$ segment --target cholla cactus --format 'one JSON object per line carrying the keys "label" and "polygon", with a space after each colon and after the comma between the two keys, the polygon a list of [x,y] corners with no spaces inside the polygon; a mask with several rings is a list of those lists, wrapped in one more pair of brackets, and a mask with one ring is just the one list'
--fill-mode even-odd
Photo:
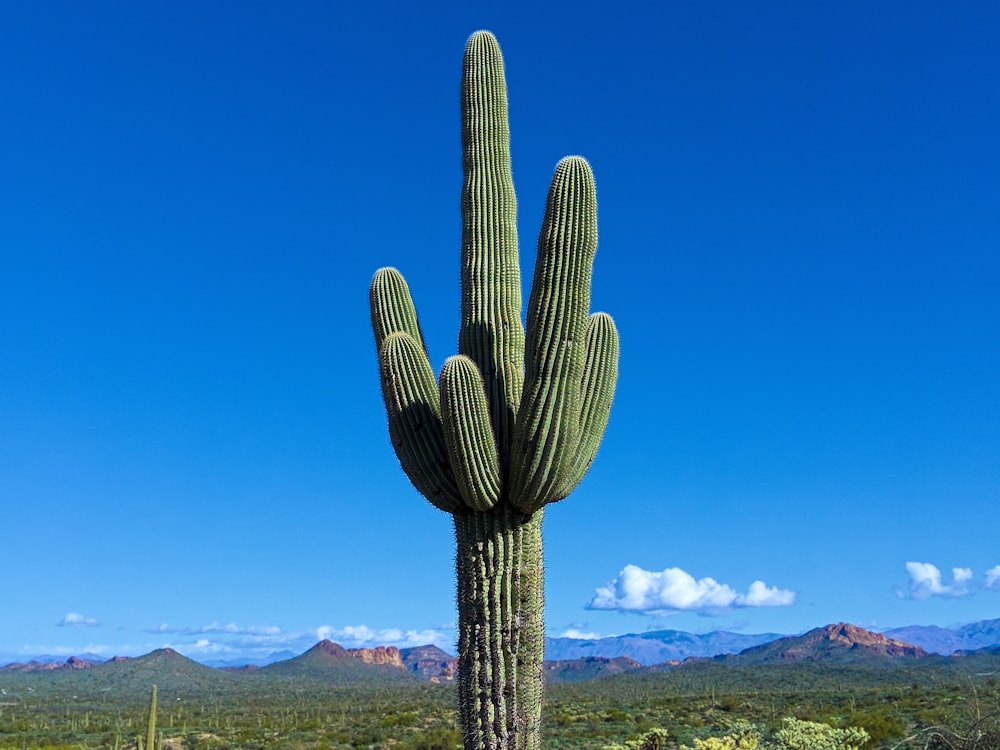
{"label": "cholla cactus", "polygon": [[669,739],[669,733],[665,730],[661,728],[653,728],[633,739],[627,740],[622,744],[618,743],[614,743],[602,746],[602,750],[664,750],[667,746]]}
{"label": "cholla cactus", "polygon": [[[784,717],[779,730],[774,733],[772,740],[764,741],[759,728],[755,724],[739,720],[731,726],[729,734],[718,737],[694,738],[692,746],[680,745],[678,750],[786,750],[858,750],[868,742],[869,734],[865,729],[858,727],[836,728],[824,723],[805,721],[790,717]],[[669,736],[665,729],[655,728],[631,740],[618,744],[605,745],[601,750],[661,750],[666,746]]]}
{"label": "cholla cactus", "polygon": [[427,353],[408,286],[399,271],[385,267],[376,273],[369,293],[390,437],[404,472],[433,505],[453,515],[457,544],[459,635],[458,676],[461,719],[466,749],[539,748],[543,650],[541,521],[544,505],[566,498],[589,468],[605,430],[617,378],[618,336],[612,319],[604,313],[589,315],[591,270],[597,242],[596,196],[591,166],[579,156],[560,160],[551,184],[540,235],[526,327],[522,324],[515,195],[511,177],[505,77],[499,46],[491,33],[480,31],[470,37],[465,52],[461,93],[464,184],[462,189],[461,316],[457,355],[447,359],[437,383]]}
{"label": "cholla cactus", "polygon": [[787,717],[782,720],[782,728],[775,733],[776,744],[781,748],[789,750],[857,750],[869,740],[868,732],[864,728],[857,727],[835,728],[827,724],[801,720],[791,717]]}
{"label": "cholla cactus", "polygon": [[680,745],[680,750],[757,750],[760,744],[761,734],[755,725],[745,722],[736,722],[733,726],[730,734],[720,737],[693,738],[693,748],[685,745]]}

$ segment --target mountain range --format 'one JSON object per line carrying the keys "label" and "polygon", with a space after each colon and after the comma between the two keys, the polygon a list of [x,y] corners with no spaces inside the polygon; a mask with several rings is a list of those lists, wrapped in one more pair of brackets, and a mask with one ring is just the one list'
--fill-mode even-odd
{"label": "mountain range", "polygon": [[[739,667],[804,663],[873,666],[929,663],[940,664],[972,656],[994,659],[1000,654],[1000,620],[990,620],[953,629],[909,627],[877,633],[846,623],[831,624],[797,636],[747,635],[721,631],[699,635],[670,630],[591,640],[550,638],[544,675],[548,682],[573,682],[628,673],[656,672],[708,664]],[[324,639],[302,654],[261,666],[213,668],[194,661],[167,647],[139,657],[116,657],[107,661],[73,656],[64,661],[33,661],[0,666],[0,685],[26,685],[25,680],[64,680],[76,688],[139,690],[155,681],[164,688],[174,685],[184,689],[220,689],[269,681],[332,684],[412,684],[453,681],[457,659],[433,645],[402,649],[392,646],[349,649]]]}
{"label": "mountain range", "polygon": [[[645,665],[650,665],[696,657],[712,657],[724,654],[737,654],[747,649],[790,637],[786,634],[746,634],[728,631],[712,631],[702,634],[671,630],[661,630],[596,639],[548,638],[546,644],[546,659],[563,660],[596,656],[609,657],[627,656]],[[949,655],[957,651],[971,651],[1000,645],[1000,618],[968,624],[951,629],[934,626],[910,626],[885,630],[882,635],[918,647],[929,653]]]}

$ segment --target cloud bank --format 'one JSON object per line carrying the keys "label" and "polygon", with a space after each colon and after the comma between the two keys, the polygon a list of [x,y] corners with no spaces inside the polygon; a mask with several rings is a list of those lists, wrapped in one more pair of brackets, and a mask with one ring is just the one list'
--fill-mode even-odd
{"label": "cloud bank", "polygon": [[668,568],[660,572],[648,571],[634,565],[626,565],[614,580],[605,586],[597,589],[593,598],[586,606],[590,609],[613,610],[644,613],[679,611],[692,611],[707,615],[721,614],[733,608],[787,606],[793,604],[796,596],[795,592],[768,586],[759,580],[752,583],[746,593],[740,593],[730,586],[709,577],[697,579],[680,568]]}
{"label": "cloud bank", "polygon": [[288,652],[298,654],[312,647],[317,641],[329,639],[347,648],[369,647],[394,645],[403,648],[433,644],[449,652],[454,652],[456,639],[455,627],[451,624],[427,629],[372,628],[362,624],[339,627],[327,625],[301,630],[286,630],[274,625],[243,626],[233,622],[226,624],[215,622],[202,626],[173,626],[165,623],[144,629],[147,633],[166,636],[168,640],[153,647],[171,647],[184,655],[233,660],[244,658],[265,659],[276,653]]}
{"label": "cloud bank", "polygon": [[[963,567],[952,568],[952,582],[946,582],[940,569],[932,563],[911,561],[904,565],[909,577],[908,590],[899,592],[899,597],[921,600],[933,597],[961,597],[972,593],[975,586],[973,582],[974,574],[971,568]],[[979,587],[986,590],[1000,591],[1000,564],[985,571],[983,580]]]}
{"label": "cloud bank", "polygon": [[[118,656],[138,656],[166,646],[197,660],[229,664],[268,663],[277,659],[286,659],[304,652],[323,639],[333,640],[347,648],[390,646],[405,648],[433,644],[450,653],[455,653],[457,637],[455,623],[450,623],[428,628],[373,628],[363,624],[339,627],[330,625],[289,630],[276,625],[241,625],[235,622],[224,623],[216,622],[199,626],[176,626],[164,623],[140,630],[149,635],[143,638],[101,643],[73,644],[25,644],[14,651],[0,653],[0,666],[13,661],[22,661],[40,656],[61,657],[88,655],[103,658]],[[80,628],[101,625],[96,619],[76,612],[69,612],[56,624],[61,627]]]}
{"label": "cloud bank", "polygon": [[215,622],[209,625],[197,627],[173,627],[165,623],[149,628],[145,628],[143,632],[154,633],[192,635],[211,634],[246,635],[253,636],[281,636],[283,631],[277,626],[253,626],[243,627],[233,623],[223,625]]}
{"label": "cloud bank", "polygon": [[328,639],[334,641],[347,648],[357,648],[384,645],[394,645],[400,648],[405,648],[433,644],[447,651],[454,651],[456,636],[454,627],[450,625],[442,627],[417,630],[392,628],[372,629],[364,625],[336,628],[325,624],[317,629],[316,633],[318,640]]}

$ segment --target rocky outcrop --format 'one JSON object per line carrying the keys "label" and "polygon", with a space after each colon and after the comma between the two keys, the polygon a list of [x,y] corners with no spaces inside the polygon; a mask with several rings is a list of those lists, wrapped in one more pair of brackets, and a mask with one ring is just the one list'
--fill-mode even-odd
{"label": "rocky outcrop", "polygon": [[401,658],[400,651],[396,646],[379,646],[374,648],[355,648],[347,649],[347,652],[357,659],[366,664],[383,665],[397,667],[402,669],[406,668]]}
{"label": "rocky outcrop", "polygon": [[870,631],[848,623],[837,623],[807,633],[805,637],[814,636],[815,639],[820,639],[843,644],[851,648],[861,648],[877,654],[893,657],[920,657],[929,655],[923,648]]}

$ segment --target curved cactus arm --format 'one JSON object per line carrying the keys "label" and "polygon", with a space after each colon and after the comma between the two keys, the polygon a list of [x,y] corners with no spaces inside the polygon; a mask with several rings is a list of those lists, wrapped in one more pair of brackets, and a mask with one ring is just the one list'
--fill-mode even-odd
{"label": "curved cactus arm", "polygon": [[440,380],[441,416],[445,442],[454,478],[465,504],[473,510],[487,511],[499,501],[501,486],[498,453],[490,423],[490,414],[482,378],[474,362],[466,356],[456,355],[445,361]]}
{"label": "curved cactus arm", "polygon": [[380,353],[380,368],[383,396],[387,413],[390,438],[402,468],[416,489],[438,508],[447,512],[455,512],[462,507],[460,495],[451,474],[440,416],[440,402],[437,384],[425,352],[409,333],[399,331],[389,335],[384,339]]}
{"label": "curved cactus arm", "polygon": [[587,356],[581,390],[581,402],[579,435],[576,450],[569,471],[555,500],[560,500],[569,495],[582,479],[595,457],[608,422],[618,376],[619,338],[617,329],[612,318],[605,313],[594,313],[588,320],[586,339]]}
{"label": "curved cactus arm", "polygon": [[463,163],[461,276],[462,298],[458,352],[472,358],[482,375],[494,432],[505,463],[514,423],[512,385],[505,376],[508,363],[518,370],[523,368],[524,338],[516,216],[517,208],[511,169],[506,81],[502,56],[496,39],[489,31],[478,31],[470,37],[465,50],[461,90]]}
{"label": "curved cactus arm", "polygon": [[566,157],[558,163],[551,184],[541,231],[527,319],[524,388],[511,452],[510,501],[522,511],[530,514],[558,496],[575,454],[580,421],[580,391],[586,361],[586,330],[589,307],[591,273],[597,242],[596,190],[590,165],[581,157]]}
{"label": "curved cactus arm", "polygon": [[400,331],[406,332],[426,351],[426,347],[419,324],[417,315],[407,283],[399,271],[391,267],[385,267],[376,271],[370,286],[369,295],[371,320],[376,342],[376,351],[381,351],[383,341],[389,334]]}

